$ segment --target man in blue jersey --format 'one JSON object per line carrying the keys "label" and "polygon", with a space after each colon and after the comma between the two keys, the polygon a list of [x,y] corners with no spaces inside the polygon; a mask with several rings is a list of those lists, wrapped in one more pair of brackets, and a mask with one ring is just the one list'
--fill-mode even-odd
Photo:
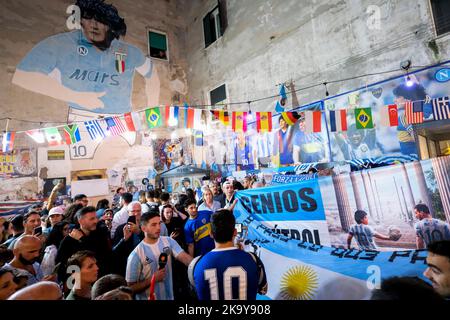
{"label": "man in blue jersey", "polygon": [[[187,266],[192,261],[192,257],[185,252],[175,240],[169,237],[160,236],[161,228],[161,220],[159,210],[156,209],[142,215],[140,220],[141,228],[145,235],[144,239],[132,252],[128,258],[126,272],[126,280],[128,284],[133,290],[136,300],[148,300],[150,293],[150,288],[151,280],[154,274],[156,279],[155,292],[156,300],[174,300],[172,276],[172,256]],[[166,253],[168,257],[165,267],[161,269],[159,267],[159,260],[162,253]]]}
{"label": "man in blue jersey", "polygon": [[212,235],[215,242],[215,249],[205,255],[194,259],[189,266],[189,275],[191,284],[195,286],[199,300],[256,300],[256,294],[266,294],[268,288],[264,266],[258,257],[252,253],[241,250],[234,245],[234,239],[237,234],[235,227],[235,218],[231,211],[225,209],[221,209],[212,215],[211,222]]}
{"label": "man in blue jersey", "polygon": [[184,227],[185,236],[186,242],[188,246],[188,252],[190,256],[194,257],[205,254],[210,251],[214,248],[214,242],[210,235],[211,229],[210,219],[211,217],[212,211],[197,211],[196,203],[195,199],[187,199],[184,204],[185,210],[189,214],[189,218],[186,223]]}
{"label": "man in blue jersey", "polygon": [[423,204],[417,204],[414,209],[416,218],[419,220],[415,225],[416,237],[416,244],[418,249],[423,249],[427,247],[431,242],[446,240],[450,240],[450,225],[447,223],[432,217],[429,209],[427,205]]}
{"label": "man in blue jersey", "polygon": [[148,105],[158,105],[160,85],[159,79],[150,59],[144,55],[140,49],[118,39],[125,35],[127,29],[124,19],[120,17],[116,8],[99,0],[77,0],[76,5],[80,9],[81,19],[81,29],[51,36],[38,43],[17,66],[12,82],[28,90],[49,96],[58,100],[67,101],[72,108],[91,111],[96,113],[119,114],[131,111],[131,99],[133,80],[136,71],[144,77],[146,83],[145,90],[148,100]]}

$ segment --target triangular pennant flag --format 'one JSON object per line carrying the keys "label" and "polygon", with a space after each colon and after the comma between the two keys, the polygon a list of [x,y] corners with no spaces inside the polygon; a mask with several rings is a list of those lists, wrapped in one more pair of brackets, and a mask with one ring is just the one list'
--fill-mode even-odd
{"label": "triangular pennant flag", "polygon": [[264,132],[271,132],[272,130],[272,113],[270,112],[256,112],[257,130],[257,131],[261,133]]}
{"label": "triangular pennant flag", "polygon": [[147,124],[150,129],[160,127],[162,124],[162,119],[160,109],[159,107],[154,107],[156,108],[147,109],[145,112],[145,117]]}
{"label": "triangular pennant flag", "polygon": [[113,116],[115,117],[108,117],[104,119],[107,125],[107,134],[108,134],[112,136],[117,136],[127,131],[125,127],[118,116]]}
{"label": "triangular pennant flag", "polygon": [[347,114],[345,109],[341,109],[343,110],[331,111],[329,112],[330,118],[330,131],[333,132],[339,132],[346,131],[348,130],[347,121]]}
{"label": "triangular pennant flag", "polygon": [[247,112],[233,112],[232,115],[232,128],[234,132],[246,132],[247,130]]}
{"label": "triangular pennant flag", "polygon": [[321,132],[321,128],[322,112],[320,111],[305,111],[305,133],[316,133]]}
{"label": "triangular pennant flag", "polygon": [[100,140],[106,136],[98,120],[91,120],[89,121],[85,121],[84,123],[87,130],[90,136],[90,137],[93,141],[97,141]]}
{"label": "triangular pennant flag", "polygon": [[49,128],[45,128],[43,129],[49,146],[57,146],[62,144],[62,138],[57,128],[53,127]]}
{"label": "triangular pennant flag", "polygon": [[14,143],[15,137],[15,132],[4,132],[2,140],[2,149],[3,153],[10,152],[13,150]]}
{"label": "triangular pennant flag", "polygon": [[356,125],[357,129],[370,129],[374,127],[373,124],[372,113],[371,108],[355,108],[355,115]]}
{"label": "triangular pennant flag", "polygon": [[81,139],[80,132],[77,124],[68,124],[70,125],[65,125],[63,129],[64,129],[64,133],[67,146],[68,145],[73,144],[79,142]]}
{"label": "triangular pennant flag", "polygon": [[136,131],[136,127],[134,122],[132,113],[130,112],[126,113],[124,115],[125,122],[128,130],[129,131],[133,132]]}
{"label": "triangular pennant flag", "polygon": [[39,129],[34,129],[36,130],[32,130],[26,131],[26,134],[31,138],[37,143],[45,143],[45,137],[43,132]]}
{"label": "triangular pennant flag", "polygon": [[298,112],[292,111],[294,112],[282,112],[281,116],[288,125],[294,125],[299,118],[300,118],[300,114]]}
{"label": "triangular pennant flag", "polygon": [[383,126],[387,127],[398,126],[398,110],[397,105],[388,105],[390,106],[385,106],[381,107],[380,112],[380,124]]}

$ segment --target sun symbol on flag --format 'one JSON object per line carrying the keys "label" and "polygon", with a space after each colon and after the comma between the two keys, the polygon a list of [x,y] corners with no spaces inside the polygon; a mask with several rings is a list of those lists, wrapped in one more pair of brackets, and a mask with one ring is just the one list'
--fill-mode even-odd
{"label": "sun symbol on flag", "polygon": [[281,295],[284,299],[289,300],[311,300],[318,286],[318,278],[316,273],[311,267],[305,266],[297,266],[290,269],[283,275],[281,283]]}

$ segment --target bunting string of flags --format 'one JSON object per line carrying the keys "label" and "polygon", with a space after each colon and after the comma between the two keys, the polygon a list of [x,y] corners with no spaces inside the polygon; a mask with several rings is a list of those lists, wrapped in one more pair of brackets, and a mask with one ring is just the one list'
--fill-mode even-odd
{"label": "bunting string of flags", "polygon": [[[116,136],[128,132],[135,132],[143,129],[141,115],[144,114],[144,122],[150,130],[164,126],[171,127],[179,126],[180,108],[184,110],[184,127],[188,129],[195,129],[196,145],[203,145],[203,133],[200,138],[198,131],[201,127],[204,109],[194,108],[185,103],[183,107],[175,106],[157,106],[134,112],[130,112],[120,115],[87,121],[83,122],[85,128],[92,140],[100,140],[108,136]],[[81,141],[80,128],[79,124],[73,123],[60,126],[14,132],[10,131],[3,132],[2,143],[2,152],[12,152],[16,133],[24,133],[37,143],[47,143],[51,146],[56,146],[65,143],[69,145]],[[299,119],[305,122],[305,133],[319,133],[323,131],[322,118],[324,110],[299,112],[292,110],[287,112],[281,112],[280,117],[289,125],[294,125]],[[219,110],[209,110],[213,121],[219,121],[222,125],[227,127],[231,125],[233,132],[248,132],[248,112]],[[405,124],[419,124],[424,122],[424,101],[405,101]],[[330,132],[342,132],[348,130],[350,109],[327,111],[329,116]],[[399,114],[398,105],[393,104],[381,107],[379,111],[380,125],[386,127],[394,127],[399,125]],[[356,129],[374,129],[374,123],[372,108],[353,108]],[[450,100],[448,96],[431,99],[434,120],[441,120],[450,119]],[[273,112],[254,112],[257,133],[271,132],[273,128]],[[64,139],[60,133],[58,128],[62,128]]]}

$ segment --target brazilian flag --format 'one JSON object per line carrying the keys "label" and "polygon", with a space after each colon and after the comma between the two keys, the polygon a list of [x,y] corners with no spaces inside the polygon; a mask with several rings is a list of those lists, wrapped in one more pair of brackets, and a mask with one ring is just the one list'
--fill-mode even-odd
{"label": "brazilian flag", "polygon": [[162,118],[159,106],[154,108],[148,109],[145,112],[145,117],[147,124],[150,129],[152,128],[156,128],[162,126]]}
{"label": "brazilian flag", "polygon": [[355,109],[355,113],[356,125],[357,129],[369,129],[374,128],[371,108],[357,108]]}

